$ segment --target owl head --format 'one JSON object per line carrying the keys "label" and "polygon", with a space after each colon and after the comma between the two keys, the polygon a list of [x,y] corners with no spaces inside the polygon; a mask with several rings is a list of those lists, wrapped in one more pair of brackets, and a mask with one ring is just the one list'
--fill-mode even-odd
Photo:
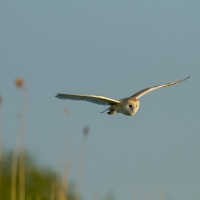
{"label": "owl head", "polygon": [[136,114],[137,110],[138,111],[140,103],[139,100],[135,99],[128,99],[124,102],[123,103],[124,107],[126,111],[127,115],[132,115]]}

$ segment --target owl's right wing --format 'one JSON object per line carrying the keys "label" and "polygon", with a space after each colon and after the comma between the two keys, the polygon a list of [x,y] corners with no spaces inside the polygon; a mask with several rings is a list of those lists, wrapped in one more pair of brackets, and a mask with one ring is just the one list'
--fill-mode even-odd
{"label": "owl's right wing", "polygon": [[130,98],[134,98],[137,99],[146,94],[149,92],[153,91],[153,90],[168,86],[170,86],[181,82],[184,81],[190,77],[189,75],[187,78],[173,82],[171,82],[164,84],[159,85],[147,88],[138,92],[130,97]]}
{"label": "owl's right wing", "polygon": [[62,99],[79,100],[86,101],[97,104],[102,105],[111,105],[120,103],[120,101],[112,99],[107,97],[96,95],[86,95],[70,94],[57,94],[56,97]]}

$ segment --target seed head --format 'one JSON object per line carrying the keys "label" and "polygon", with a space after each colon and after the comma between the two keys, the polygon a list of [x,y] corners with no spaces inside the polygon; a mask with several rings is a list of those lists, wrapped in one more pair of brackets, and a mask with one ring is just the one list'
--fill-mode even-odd
{"label": "seed head", "polygon": [[23,88],[24,84],[24,82],[23,78],[19,77],[15,79],[15,85],[19,88]]}
{"label": "seed head", "polygon": [[69,114],[69,110],[66,108],[65,107],[64,112],[67,116]]}
{"label": "seed head", "polygon": [[87,126],[85,126],[83,130],[83,135],[86,136],[88,135],[89,131],[89,127]]}

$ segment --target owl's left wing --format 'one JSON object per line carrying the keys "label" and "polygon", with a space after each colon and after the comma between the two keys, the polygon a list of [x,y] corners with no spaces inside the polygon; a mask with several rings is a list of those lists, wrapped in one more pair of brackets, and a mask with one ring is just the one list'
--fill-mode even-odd
{"label": "owl's left wing", "polygon": [[171,82],[164,84],[151,87],[145,89],[138,92],[130,97],[130,98],[134,98],[137,99],[146,94],[149,92],[153,91],[153,90],[168,86],[170,86],[181,82],[184,81],[190,77],[190,76],[184,79],[173,82]]}
{"label": "owl's left wing", "polygon": [[71,94],[57,94],[56,97],[62,99],[79,100],[86,101],[97,104],[102,105],[112,105],[120,102],[117,100],[112,99],[107,97],[96,95],[87,95]]}

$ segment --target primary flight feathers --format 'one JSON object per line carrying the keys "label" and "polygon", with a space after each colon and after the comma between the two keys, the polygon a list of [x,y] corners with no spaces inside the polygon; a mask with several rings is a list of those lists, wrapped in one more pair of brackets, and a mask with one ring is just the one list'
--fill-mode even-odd
{"label": "primary flight feathers", "polygon": [[105,110],[109,110],[108,114],[112,114],[116,111],[117,112],[122,113],[126,115],[132,115],[136,113],[139,108],[139,103],[138,99],[142,96],[156,89],[158,89],[164,87],[173,85],[181,82],[184,81],[190,77],[191,76],[187,77],[187,78],[173,82],[170,82],[168,83],[155,86],[144,89],[136,93],[130,97],[117,100],[102,96],[96,95],[89,95],[69,94],[57,94],[56,97],[62,99],[79,100],[86,101],[97,104],[102,105],[109,105],[111,106],[107,109]]}

